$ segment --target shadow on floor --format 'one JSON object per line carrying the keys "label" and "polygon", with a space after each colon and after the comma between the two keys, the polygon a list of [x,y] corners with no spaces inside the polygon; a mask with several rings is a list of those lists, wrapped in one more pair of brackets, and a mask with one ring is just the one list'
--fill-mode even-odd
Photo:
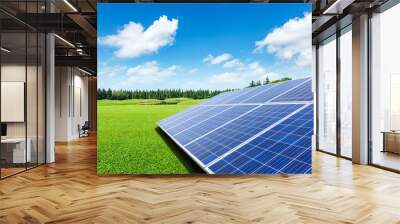
{"label": "shadow on floor", "polygon": [[164,132],[161,128],[157,127],[155,130],[168,146],[169,148],[186,168],[190,173],[197,174],[204,174],[205,172],[188,156],[172,139],[167,135]]}

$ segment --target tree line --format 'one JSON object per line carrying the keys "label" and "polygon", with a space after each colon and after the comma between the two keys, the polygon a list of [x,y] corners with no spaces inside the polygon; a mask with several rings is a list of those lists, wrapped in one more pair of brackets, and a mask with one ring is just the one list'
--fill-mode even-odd
{"label": "tree line", "polygon": [[[203,89],[195,90],[172,89],[144,90],[113,90],[109,89],[99,88],[97,91],[97,99],[102,100],[102,99],[115,100],[138,99],[156,99],[163,100],[169,98],[181,98],[204,99],[209,98],[219,94],[223,92],[236,90],[235,89],[215,90],[201,90]],[[253,87],[270,84],[291,80],[293,79],[289,77],[284,77],[280,79],[271,81],[267,78],[263,81],[255,81],[253,80],[250,82],[248,87]]]}
{"label": "tree line", "polygon": [[268,77],[265,77],[267,78],[263,81],[259,80],[255,81],[253,80],[250,82],[248,87],[254,87],[264,85],[276,83],[282,82],[290,80],[292,80],[292,78],[288,77],[283,77],[283,78],[271,81],[270,81]]}
{"label": "tree line", "polygon": [[169,98],[183,98],[202,99],[209,98],[224,92],[228,91],[232,91],[234,89],[218,90],[192,90],[172,89],[168,89],[160,90],[162,89],[154,90],[114,90],[101,88],[97,90],[97,99],[101,100],[104,99],[115,100],[138,99],[156,99],[163,100]]}

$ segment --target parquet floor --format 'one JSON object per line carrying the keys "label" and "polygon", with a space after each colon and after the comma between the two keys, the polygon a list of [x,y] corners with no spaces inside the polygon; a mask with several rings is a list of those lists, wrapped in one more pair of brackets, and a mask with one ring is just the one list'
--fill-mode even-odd
{"label": "parquet floor", "polygon": [[0,223],[172,223],[381,223],[400,223],[400,175],[368,166],[353,165],[348,161],[321,153],[314,153],[314,174],[307,176],[211,176],[122,176],[112,177],[96,175],[96,139],[92,137],[81,141],[57,145],[57,163],[40,167],[10,178],[0,181]]}

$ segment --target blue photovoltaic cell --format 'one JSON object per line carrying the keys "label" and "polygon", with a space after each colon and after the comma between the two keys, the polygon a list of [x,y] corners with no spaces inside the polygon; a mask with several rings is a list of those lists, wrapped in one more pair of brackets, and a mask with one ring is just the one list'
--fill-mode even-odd
{"label": "blue photovoltaic cell", "polygon": [[174,135],[184,130],[193,125],[200,123],[205,120],[222,112],[232,107],[233,106],[216,106],[211,109],[197,116],[194,116],[190,119],[188,119],[178,123],[174,126],[166,129],[170,134]]}
{"label": "blue photovoltaic cell", "polygon": [[208,134],[185,146],[186,148],[204,164],[207,164],[228,151],[279,120],[293,112],[302,106],[298,104],[286,104],[282,105],[264,105],[248,113],[226,125]]}
{"label": "blue photovoltaic cell", "polygon": [[160,125],[163,129],[168,130],[171,128],[178,126],[189,120],[190,120],[202,115],[202,114],[206,114],[210,111],[214,109],[217,106],[199,106],[196,110],[190,111],[190,112],[178,117],[178,118],[172,121],[165,124]]}
{"label": "blue photovoltaic cell", "polygon": [[175,138],[183,145],[185,145],[195,139],[213,130],[230,121],[247,112],[256,107],[255,105],[238,105],[231,108],[213,117],[210,117],[202,122],[189,127],[185,130],[180,133],[176,134]]}
{"label": "blue photovoltaic cell", "polygon": [[311,101],[313,100],[312,85],[311,79],[305,83],[282,95],[271,101],[274,102],[278,102],[297,101]]}
{"label": "blue photovoltaic cell", "polygon": [[163,126],[164,126],[184,118],[191,117],[188,115],[194,113],[194,115],[197,111],[201,111],[208,108],[206,107],[195,106],[188,109],[177,113],[158,122],[158,125]]}
{"label": "blue photovoltaic cell", "polygon": [[245,173],[250,174],[270,174],[283,173],[287,174],[302,173],[311,173],[311,139],[313,132],[313,106],[312,104],[275,126],[269,130],[220,160],[208,167],[212,172],[220,174],[228,173],[237,174],[241,174]]}
{"label": "blue photovoltaic cell", "polygon": [[272,85],[266,85],[253,88],[247,88],[252,91],[247,91],[246,93],[242,94],[239,96],[232,98],[229,99],[231,100],[224,100],[224,103],[229,104],[233,104],[242,102],[252,97],[270,90],[274,88],[273,87],[278,85],[279,84]]}
{"label": "blue photovoltaic cell", "polygon": [[279,84],[276,86],[270,91],[266,91],[256,95],[242,102],[243,103],[264,103],[280,95],[285,93],[285,92],[290,90],[292,88],[297,86],[306,80],[307,79],[297,79],[299,80],[294,80],[286,82]]}
{"label": "blue photovoltaic cell", "polygon": [[237,94],[234,92],[225,92],[218,94],[219,95],[213,97],[208,100],[201,103],[201,105],[205,105],[218,104],[226,98],[229,98],[230,99],[232,94]]}
{"label": "blue photovoltaic cell", "polygon": [[198,105],[171,116],[158,122],[158,126],[163,130],[181,147],[207,172],[221,174],[265,174],[286,173],[290,174],[299,173],[311,173],[311,138],[313,131],[313,97],[310,78],[306,78],[239,90],[222,93]]}
{"label": "blue photovoltaic cell", "polygon": [[252,89],[248,88],[247,88],[245,89],[238,90],[222,93],[223,95],[224,93],[223,97],[218,97],[219,95],[216,96],[207,101],[202,103],[202,105],[209,105],[224,104],[224,102],[231,99],[239,96],[245,93],[250,90]]}

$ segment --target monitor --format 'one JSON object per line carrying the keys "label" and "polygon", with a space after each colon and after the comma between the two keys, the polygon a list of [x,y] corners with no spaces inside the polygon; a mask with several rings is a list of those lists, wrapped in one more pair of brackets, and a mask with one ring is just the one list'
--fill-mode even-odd
{"label": "monitor", "polygon": [[7,136],[7,124],[5,123],[1,123],[1,136]]}

